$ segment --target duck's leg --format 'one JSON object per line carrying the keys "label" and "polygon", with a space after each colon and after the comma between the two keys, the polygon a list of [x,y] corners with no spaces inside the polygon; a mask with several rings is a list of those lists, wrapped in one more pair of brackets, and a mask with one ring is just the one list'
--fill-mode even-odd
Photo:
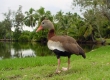
{"label": "duck's leg", "polygon": [[66,70],[69,70],[70,66],[70,58],[68,56],[68,69]]}
{"label": "duck's leg", "polygon": [[56,73],[60,73],[61,72],[60,69],[60,58],[58,58],[58,64],[57,68]]}
{"label": "duck's leg", "polygon": [[63,67],[62,68],[63,71],[65,71],[69,70],[70,66],[70,56],[68,56],[68,67],[67,68]]}

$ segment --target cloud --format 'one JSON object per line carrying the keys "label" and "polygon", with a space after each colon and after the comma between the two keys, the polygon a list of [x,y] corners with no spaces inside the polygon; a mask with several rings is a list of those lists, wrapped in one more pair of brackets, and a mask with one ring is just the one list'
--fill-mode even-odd
{"label": "cloud", "polygon": [[0,1],[0,21],[2,16],[3,16],[1,13],[4,13],[8,11],[8,9],[10,9],[16,11],[18,9],[19,5],[22,5],[23,8],[22,9],[24,12],[30,9],[31,7],[35,9],[36,10],[40,8],[41,6],[45,8],[45,10],[49,10],[50,11],[54,14],[60,10],[62,10],[64,12],[70,11],[71,9],[71,7],[70,7],[72,3],[72,0],[0,0]]}

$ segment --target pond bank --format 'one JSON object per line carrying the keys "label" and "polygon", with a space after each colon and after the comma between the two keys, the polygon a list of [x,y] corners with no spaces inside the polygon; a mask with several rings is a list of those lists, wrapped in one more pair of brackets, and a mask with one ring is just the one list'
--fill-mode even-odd
{"label": "pond bank", "polygon": [[[103,43],[100,39],[97,39],[97,40],[93,42],[94,41],[78,41],[80,40],[76,41],[80,43],[92,44],[95,43],[93,44],[106,43],[110,43],[110,39],[104,39]],[[37,41],[38,40],[27,41],[30,42],[35,42],[46,43],[47,41],[47,39],[45,38],[42,39]],[[10,39],[0,39],[0,41],[9,41],[18,42],[18,40]]]}
{"label": "pond bank", "polygon": [[[34,57],[43,56],[50,56],[51,54],[51,56],[55,54],[50,50],[48,48],[46,43],[44,44],[45,43],[33,42],[11,42],[7,41],[5,42],[0,42],[0,60],[10,58],[10,59],[15,58],[21,58],[28,57],[32,57],[36,56]],[[79,45],[83,48],[85,52],[88,52],[101,46],[103,45],[99,44],[83,44],[79,43]]]}

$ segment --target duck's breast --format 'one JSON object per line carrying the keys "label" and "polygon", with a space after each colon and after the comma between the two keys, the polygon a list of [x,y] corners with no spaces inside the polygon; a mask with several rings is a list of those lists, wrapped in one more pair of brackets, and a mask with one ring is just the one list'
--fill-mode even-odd
{"label": "duck's breast", "polygon": [[62,52],[66,51],[63,47],[62,43],[59,41],[57,41],[49,40],[47,44],[49,49],[51,50],[55,50],[64,51]]}

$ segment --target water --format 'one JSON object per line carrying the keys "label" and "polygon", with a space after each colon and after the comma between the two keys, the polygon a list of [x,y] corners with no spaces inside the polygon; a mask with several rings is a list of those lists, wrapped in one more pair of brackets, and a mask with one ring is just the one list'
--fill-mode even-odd
{"label": "water", "polygon": [[[21,58],[30,57],[45,56],[54,55],[54,53],[50,50],[48,49],[47,45],[40,44],[36,42],[31,43],[31,42],[26,43],[22,42],[24,43],[14,42],[0,42],[0,60],[10,58]],[[91,50],[99,47],[100,45],[86,44],[80,44],[80,45],[84,50],[86,52],[92,51]]]}

